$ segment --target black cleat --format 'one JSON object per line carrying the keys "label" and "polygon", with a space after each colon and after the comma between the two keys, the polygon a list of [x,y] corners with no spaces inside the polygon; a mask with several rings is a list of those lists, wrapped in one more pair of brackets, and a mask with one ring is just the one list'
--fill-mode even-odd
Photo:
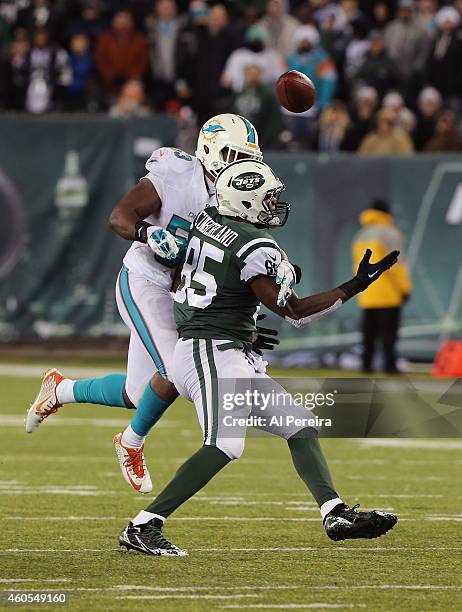
{"label": "black cleat", "polygon": [[147,523],[136,526],[131,522],[125,527],[119,535],[119,545],[123,546],[129,550],[135,550],[148,555],[159,556],[163,555],[174,556],[187,556],[188,552],[177,547],[164,537],[162,531],[162,521],[157,519],[153,519]]}
{"label": "black cleat", "polygon": [[335,541],[350,539],[364,538],[369,539],[380,537],[394,527],[399,518],[394,514],[375,510],[364,512],[355,510],[360,505],[358,504],[351,508],[345,506],[337,510],[336,514],[328,514],[324,521],[324,527],[329,538]]}

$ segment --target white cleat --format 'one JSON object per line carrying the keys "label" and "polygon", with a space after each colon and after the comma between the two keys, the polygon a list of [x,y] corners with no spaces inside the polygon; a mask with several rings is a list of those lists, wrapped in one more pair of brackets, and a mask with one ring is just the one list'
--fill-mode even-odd
{"label": "white cleat", "polygon": [[137,492],[145,494],[152,491],[152,483],[150,475],[147,469],[144,457],[144,445],[139,448],[133,448],[127,447],[122,444],[122,432],[114,437],[113,441],[122,473],[124,478],[128,484],[134,488]]}
{"label": "white cleat", "polygon": [[54,413],[63,405],[58,400],[56,394],[56,389],[59,383],[65,378],[59,370],[52,368],[44,375],[40,389],[34,401],[28,411],[26,416],[25,423],[26,432],[31,433],[35,431],[45,418]]}

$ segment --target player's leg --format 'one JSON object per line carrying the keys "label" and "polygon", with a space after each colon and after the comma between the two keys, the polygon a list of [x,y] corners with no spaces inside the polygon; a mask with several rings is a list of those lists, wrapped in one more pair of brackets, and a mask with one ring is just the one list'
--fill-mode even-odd
{"label": "player's leg", "polygon": [[119,274],[116,284],[116,299],[120,315],[129,328],[131,333],[130,338],[127,375],[123,374],[110,374],[102,377],[74,380],[64,376],[59,370],[53,368],[44,375],[40,389],[26,416],[26,432],[31,433],[50,415],[56,413],[59,408],[68,403],[88,403],[127,408],[136,408],[137,402],[155,371],[156,367],[151,356],[145,347],[137,331],[133,321],[122,297],[121,288],[122,275],[128,275],[127,271],[123,269]]}
{"label": "player's leg", "polygon": [[[174,386],[167,378],[169,364],[177,339],[177,333],[173,315],[173,297],[169,291],[143,278],[135,276],[122,269],[119,287],[119,308],[122,315],[136,335],[142,348],[129,359],[126,388],[127,396],[138,407],[134,417],[126,429],[115,436],[114,443],[122,473],[126,481],[139,492],[146,493],[152,491],[152,484],[144,459],[144,440],[151,427],[155,424],[178,395]],[[146,371],[148,377],[140,376],[140,362],[146,359],[151,368]]]}
{"label": "player's leg", "polygon": [[[171,481],[147,508],[139,513],[120,534],[119,541],[121,545],[138,550],[147,554],[179,554],[167,540],[165,551],[161,545],[161,532],[162,526],[168,516],[200,490],[224,467],[232,460],[238,458],[243,452],[245,440],[245,426],[235,430],[232,438],[224,437],[221,425],[224,417],[223,404],[220,400],[219,379],[230,378],[242,379],[249,376],[249,366],[241,352],[236,350],[218,351],[216,341],[208,340],[180,340],[176,346],[172,370],[173,378],[180,393],[194,402],[204,437],[204,445],[180,467]],[[238,416],[245,416],[250,412],[250,408],[243,408]]]}
{"label": "player's leg", "polygon": [[[259,374],[255,376],[264,392],[268,393],[270,386],[273,393],[267,397],[273,398],[265,409],[266,423],[270,423],[273,416],[281,417],[272,425],[264,425],[262,429],[286,439],[295,469],[312,494],[319,506],[322,519],[327,534],[333,541],[353,538],[374,538],[384,534],[396,524],[397,519],[395,515],[378,511],[360,512],[350,508],[346,505],[335,490],[326,460],[319,442],[317,428],[304,425],[307,419],[315,419],[315,415],[308,409],[294,402],[293,398],[281,385],[264,374]],[[254,408],[251,414],[256,414]]]}
{"label": "player's leg", "polygon": [[362,318],[363,347],[362,360],[362,371],[365,373],[369,373],[373,371],[373,362],[375,351],[375,347],[378,329],[377,328],[377,324],[376,309],[363,309]]}
{"label": "player's leg", "polygon": [[306,427],[300,424],[302,419],[316,418],[311,411],[295,402],[292,396],[277,382],[264,373],[254,375],[252,383],[254,388],[267,398],[268,406],[263,410],[255,404],[252,409],[252,416],[259,416],[264,415],[265,419],[260,429],[283,438],[287,441],[295,469],[310,491],[320,508],[322,517],[336,505],[343,503],[334,487],[328,466],[318,440],[318,429],[314,427]]}
{"label": "player's leg", "polygon": [[398,334],[400,314],[400,310],[399,306],[394,308],[387,308],[381,309],[381,323],[384,358],[384,369],[386,373],[398,373],[398,369],[396,363],[397,359],[396,354],[396,343],[398,338]]}

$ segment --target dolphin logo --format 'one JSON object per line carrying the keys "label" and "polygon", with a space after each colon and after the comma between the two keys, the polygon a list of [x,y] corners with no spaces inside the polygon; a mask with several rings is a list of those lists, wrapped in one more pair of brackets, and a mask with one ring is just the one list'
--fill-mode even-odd
{"label": "dolphin logo", "polygon": [[202,133],[211,135],[216,133],[217,132],[222,131],[226,131],[225,128],[218,124],[210,124],[208,125],[203,127],[202,129]]}

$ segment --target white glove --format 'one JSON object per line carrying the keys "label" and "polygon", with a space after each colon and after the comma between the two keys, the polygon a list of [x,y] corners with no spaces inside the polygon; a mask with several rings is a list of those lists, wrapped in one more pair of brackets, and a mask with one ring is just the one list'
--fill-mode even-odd
{"label": "white glove", "polygon": [[266,369],[268,365],[268,362],[264,360],[262,356],[252,351],[246,354],[247,361],[251,364],[254,369],[256,373],[266,373]]}
{"label": "white glove", "polygon": [[162,227],[155,226],[147,227],[147,243],[154,253],[160,257],[169,260],[175,259],[179,251],[179,246],[174,236]]}
{"label": "white glove", "polygon": [[292,288],[296,281],[296,276],[294,268],[287,260],[283,259],[277,268],[276,283],[281,286],[278,296],[277,302],[277,306],[282,308],[282,307],[286,306],[287,301],[293,293]]}

